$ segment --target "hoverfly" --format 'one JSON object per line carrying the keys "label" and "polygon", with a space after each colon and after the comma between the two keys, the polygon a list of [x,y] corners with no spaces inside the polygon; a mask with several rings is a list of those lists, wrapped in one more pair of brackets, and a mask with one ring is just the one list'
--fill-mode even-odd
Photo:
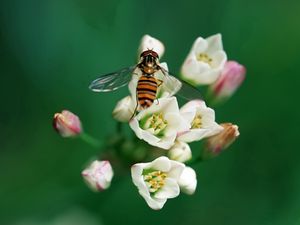
{"label": "hoverfly", "polygon": [[[139,105],[143,110],[151,106],[156,98],[158,88],[163,82],[166,89],[171,95],[175,94],[180,96],[188,100],[197,99],[201,98],[200,92],[194,87],[186,82],[174,77],[167,71],[159,65],[159,56],[155,51],[151,50],[146,50],[141,53],[140,58],[140,62],[136,65],[129,67],[124,68],[118,71],[101,76],[92,82],[89,87],[92,91],[99,92],[106,92],[113,91],[128,84],[132,77],[133,72],[137,67],[142,73],[137,83],[136,92],[137,106]],[[161,71],[164,75],[164,79],[160,80],[155,77],[155,72]]]}

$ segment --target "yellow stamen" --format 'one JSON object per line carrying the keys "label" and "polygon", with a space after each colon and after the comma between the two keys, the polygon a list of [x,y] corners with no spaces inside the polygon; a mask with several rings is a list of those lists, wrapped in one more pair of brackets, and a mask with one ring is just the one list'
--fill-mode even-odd
{"label": "yellow stamen", "polygon": [[149,189],[149,192],[154,193],[158,191],[159,189],[163,187],[165,183],[165,179],[167,176],[168,175],[164,172],[160,171],[155,171],[151,172],[147,173],[149,174],[144,175],[144,180],[146,183]]}
{"label": "yellow stamen", "polygon": [[197,129],[201,128],[202,124],[202,118],[200,114],[198,112],[192,122],[191,127],[191,129]]}
{"label": "yellow stamen", "polygon": [[199,53],[201,54],[197,55],[197,60],[200,61],[204,62],[210,65],[211,65],[212,61],[212,57],[211,59],[206,53]]}
{"label": "yellow stamen", "polygon": [[165,129],[167,125],[167,121],[164,118],[162,113],[158,113],[160,114],[154,114],[148,118],[143,128],[143,129],[148,130],[154,134],[155,135],[159,134],[159,133]]}

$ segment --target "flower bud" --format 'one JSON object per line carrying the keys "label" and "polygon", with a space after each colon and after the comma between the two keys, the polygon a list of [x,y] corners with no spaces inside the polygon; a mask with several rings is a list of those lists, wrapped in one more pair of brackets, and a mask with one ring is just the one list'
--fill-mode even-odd
{"label": "flower bud", "polygon": [[197,184],[196,174],[194,170],[190,167],[185,167],[185,168],[182,173],[180,177],[179,182],[180,190],[185,193],[191,195],[195,192]]}
{"label": "flower bud", "polygon": [[165,48],[162,42],[157,39],[154,38],[149,35],[144,35],[142,39],[139,47],[138,54],[140,54],[144,51],[148,50],[152,50],[156,52],[159,56],[161,58],[164,53],[165,49]]}
{"label": "flower bud", "polygon": [[63,137],[70,137],[75,136],[81,133],[82,130],[81,125],[80,119],[76,115],[71,112],[67,110],[64,110],[60,113],[55,113],[53,120],[53,126],[56,131]]}
{"label": "flower bud", "polygon": [[224,124],[219,124],[225,129],[218,134],[207,139],[205,153],[206,153],[211,156],[217,156],[223,150],[229,147],[235,140],[239,135],[238,126],[230,123],[222,123]]}
{"label": "flower bud", "polygon": [[135,108],[135,104],[131,96],[127,96],[118,102],[112,114],[114,119],[121,122],[128,122],[134,113]]}
{"label": "flower bud", "polygon": [[100,161],[94,160],[90,165],[90,166],[85,169],[82,173],[82,175],[85,181],[90,188],[95,191],[101,191],[106,189],[109,188],[111,181],[113,177],[113,171],[111,165],[109,161]]}
{"label": "flower bud", "polygon": [[246,70],[244,66],[234,61],[227,61],[223,70],[220,77],[218,79],[214,84],[210,86],[210,89],[214,96],[216,100],[219,100],[226,99],[232,96],[234,93],[242,83],[245,78],[245,76]]}
{"label": "flower bud", "polygon": [[192,157],[192,153],[190,147],[187,143],[183,142],[177,141],[173,147],[168,151],[168,155],[171,160],[173,160],[181,162],[185,162],[191,159]]}

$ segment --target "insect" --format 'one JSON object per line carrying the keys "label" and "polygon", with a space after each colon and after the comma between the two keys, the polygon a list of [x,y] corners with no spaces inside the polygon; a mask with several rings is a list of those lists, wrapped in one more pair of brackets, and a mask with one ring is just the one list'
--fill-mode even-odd
{"label": "insect", "polygon": [[[194,87],[186,82],[174,77],[166,70],[160,66],[159,61],[159,56],[155,51],[151,50],[146,50],[141,53],[140,58],[140,62],[136,65],[124,68],[118,71],[101,76],[92,82],[89,87],[92,91],[99,92],[106,92],[113,91],[128,84],[132,77],[132,74],[137,67],[142,73],[137,83],[136,92],[137,104],[143,109],[150,107],[153,103],[157,96],[157,91],[159,86],[164,83],[164,88],[168,91],[170,95],[176,94],[188,100],[197,99],[201,98],[200,92]],[[154,74],[160,71],[164,74],[164,79],[162,80],[156,78]],[[135,112],[137,110],[136,106]]]}

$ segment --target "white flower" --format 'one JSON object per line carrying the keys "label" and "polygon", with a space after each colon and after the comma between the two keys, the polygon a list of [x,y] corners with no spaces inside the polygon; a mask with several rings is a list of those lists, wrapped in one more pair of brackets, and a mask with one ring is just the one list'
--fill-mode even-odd
{"label": "white flower", "polygon": [[220,74],[227,60],[227,56],[223,49],[222,40],[220,34],[216,34],[205,39],[198,37],[194,43],[189,53],[182,66],[181,71],[183,78],[192,82],[198,85],[203,85],[210,84],[216,81]]}
{"label": "white flower", "polygon": [[185,167],[185,168],[182,173],[180,177],[179,182],[180,190],[185,193],[191,195],[195,192],[197,184],[196,174],[194,170],[190,167]]}
{"label": "white flower", "polygon": [[148,108],[142,111],[130,121],[130,126],[137,136],[137,137],[146,141],[151,145],[159,147],[164,149],[168,149],[174,144],[178,131],[187,130],[189,129],[189,125],[180,114],[176,97],[171,97],[169,98],[162,98],[157,100]]}
{"label": "white flower", "polygon": [[133,182],[138,189],[141,196],[145,199],[147,203],[151,208],[156,210],[161,209],[169,198],[174,198],[178,196],[180,192],[180,189],[178,183],[180,177],[185,167],[182,163],[170,160],[166,157],[162,156],[149,163],[142,163],[134,164],[131,169],[131,173]]}
{"label": "white flower", "polygon": [[215,113],[213,109],[207,107],[204,101],[200,100],[192,100],[184,105],[180,110],[181,115],[183,116],[190,125],[189,131],[183,131],[178,134],[177,140],[185,142],[191,142],[200,140],[204,138],[212,136],[218,133],[223,130],[222,126],[218,125],[215,121]]}
{"label": "white flower", "polygon": [[131,96],[127,96],[118,102],[112,114],[115,120],[122,122],[128,122],[131,118],[133,116],[136,104],[136,101],[133,100]]}
{"label": "white flower", "polygon": [[187,143],[183,142],[176,141],[175,145],[168,151],[168,155],[170,159],[181,162],[185,162],[191,159],[192,157],[192,153],[190,147]]}
{"label": "white flower", "polygon": [[85,169],[82,173],[82,175],[87,184],[92,190],[97,191],[101,191],[108,188],[110,185],[111,181],[113,177],[113,171],[109,161],[99,161],[95,160],[90,164],[88,168]]}
{"label": "white flower", "polygon": [[140,55],[143,51],[148,50],[152,50],[156,52],[159,56],[161,58],[164,53],[165,49],[165,48],[162,42],[157,39],[154,38],[149,35],[144,35],[141,40],[140,46],[139,47],[138,52]]}

